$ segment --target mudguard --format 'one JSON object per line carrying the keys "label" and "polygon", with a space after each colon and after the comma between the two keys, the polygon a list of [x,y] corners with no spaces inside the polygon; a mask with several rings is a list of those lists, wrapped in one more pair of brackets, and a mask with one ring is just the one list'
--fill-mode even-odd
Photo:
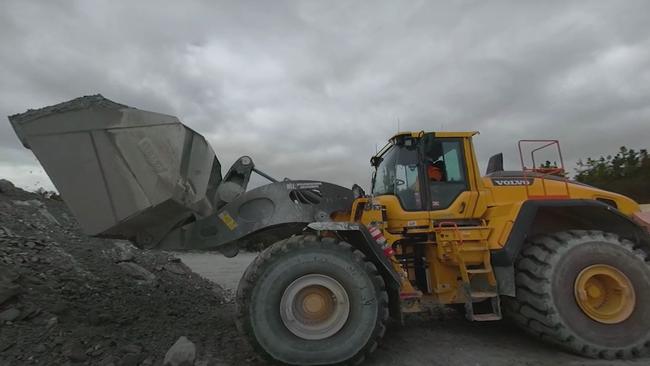
{"label": "mudguard", "polygon": [[393,268],[389,260],[384,254],[379,244],[373,239],[366,226],[352,222],[313,222],[308,225],[308,229],[318,232],[325,231],[334,232],[346,241],[361,251],[375,264],[386,283],[387,292],[389,297],[389,310],[391,317],[400,322],[403,323],[401,308],[400,293],[400,278]]}
{"label": "mudguard", "polygon": [[313,222],[308,225],[308,228],[317,231],[330,231],[335,232],[341,236],[345,241],[351,244],[361,251],[376,264],[379,270],[382,274],[384,278],[389,280],[387,285],[392,288],[400,288],[400,278],[393,268],[389,260],[384,254],[380,246],[372,237],[365,225],[352,222]]}
{"label": "mudguard", "polygon": [[[535,235],[555,232],[572,229],[581,230],[599,230],[614,233],[635,243],[650,253],[650,234],[632,219],[619,211],[615,208],[597,200],[579,199],[570,199],[568,200],[532,200],[524,202],[518,214],[509,237],[503,249],[491,251],[491,260],[498,283],[499,293],[510,296],[515,296],[514,275],[514,264],[526,240]],[[543,214],[561,218],[561,225],[552,227],[541,225],[539,219]]]}

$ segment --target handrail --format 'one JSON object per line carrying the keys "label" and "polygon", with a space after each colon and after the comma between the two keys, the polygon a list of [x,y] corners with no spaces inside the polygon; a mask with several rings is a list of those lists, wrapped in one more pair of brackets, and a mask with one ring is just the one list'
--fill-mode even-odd
{"label": "handrail", "polygon": [[[529,199],[546,199],[565,198],[569,196],[569,189],[568,180],[564,174],[566,171],[564,167],[563,157],[559,142],[558,140],[532,140],[527,139],[518,141],[518,146],[523,175],[526,181],[529,177],[528,173],[541,173],[541,181],[543,193],[542,195],[531,195],[530,189],[530,185],[526,184],[526,194]],[[560,166],[552,168],[536,168],[535,152],[536,153],[551,146],[556,146],[559,157]],[[545,175],[557,175],[558,173],[562,173],[562,179],[565,185],[566,195],[548,195]],[[538,144],[542,143],[543,145],[535,148],[530,151],[531,157],[532,168],[528,168],[525,166],[523,144]]]}

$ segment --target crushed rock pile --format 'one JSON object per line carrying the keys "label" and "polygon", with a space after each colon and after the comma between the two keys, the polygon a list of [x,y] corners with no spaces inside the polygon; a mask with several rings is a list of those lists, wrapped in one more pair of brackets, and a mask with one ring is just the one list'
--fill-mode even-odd
{"label": "crushed rock pile", "polygon": [[222,365],[255,363],[252,351],[239,337],[235,329],[233,305],[225,298],[223,289],[195,274],[178,259],[165,252],[139,250],[128,242],[90,238],[84,235],[63,202],[18,189],[8,181],[0,179],[0,365],[151,365]]}

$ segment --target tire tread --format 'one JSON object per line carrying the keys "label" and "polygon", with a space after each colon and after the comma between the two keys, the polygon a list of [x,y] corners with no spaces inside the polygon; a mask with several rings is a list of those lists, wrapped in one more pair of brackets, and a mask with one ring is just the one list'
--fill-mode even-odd
{"label": "tire tread", "polygon": [[282,364],[265,351],[257,342],[248,321],[249,300],[258,279],[265,270],[271,266],[285,254],[294,251],[311,247],[340,251],[349,255],[351,259],[361,266],[374,283],[377,296],[379,300],[379,316],[372,334],[366,345],[354,356],[338,365],[360,365],[371,353],[376,350],[387,329],[386,324],[389,317],[388,305],[389,301],[385,283],[376,266],[360,251],[350,244],[331,237],[321,237],[314,235],[297,235],[277,242],[261,252],[246,270],[240,282],[236,296],[236,324],[240,333],[257,352],[265,362],[273,364]]}
{"label": "tire tread", "polygon": [[616,234],[593,230],[588,231],[576,230],[572,230],[552,234],[539,236],[529,240],[525,245],[515,265],[516,270],[515,281],[517,290],[515,298],[509,298],[505,300],[506,315],[516,324],[528,333],[556,344],[572,352],[595,358],[608,359],[625,359],[650,354],[650,339],[632,347],[622,348],[604,348],[581,339],[568,328],[557,312],[551,296],[551,285],[552,271],[555,265],[568,249],[585,242],[599,241],[618,245],[633,254],[644,263],[648,264],[648,257],[647,253],[634,247],[633,243],[627,240],[619,238]]}

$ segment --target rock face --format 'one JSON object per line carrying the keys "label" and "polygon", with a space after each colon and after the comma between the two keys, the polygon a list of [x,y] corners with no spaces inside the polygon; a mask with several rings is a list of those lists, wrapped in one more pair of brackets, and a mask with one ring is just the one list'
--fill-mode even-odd
{"label": "rock face", "polygon": [[[215,285],[192,272],[182,262],[166,253],[140,250],[129,243],[85,237],[63,202],[20,190],[7,181],[0,179],[0,366],[35,365],[161,365],[168,354],[173,365],[192,364],[195,360],[204,364],[249,364],[253,354],[249,347],[239,339],[233,321],[235,308],[230,304],[224,304],[223,291],[215,291]],[[182,334],[188,335],[182,342],[178,337]]]}
{"label": "rock face", "polygon": [[196,356],[196,346],[184,336],[181,336],[167,352],[164,359],[163,366],[193,366]]}

